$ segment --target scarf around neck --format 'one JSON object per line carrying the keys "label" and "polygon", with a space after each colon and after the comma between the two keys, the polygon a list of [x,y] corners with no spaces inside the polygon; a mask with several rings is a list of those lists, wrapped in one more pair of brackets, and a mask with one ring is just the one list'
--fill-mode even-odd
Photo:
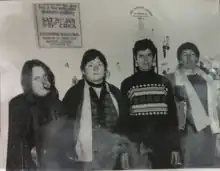
{"label": "scarf around neck", "polygon": [[[78,138],[76,145],[76,151],[78,156],[78,160],[80,161],[91,162],[93,158],[92,139],[92,115],[91,102],[89,88],[90,88],[89,84],[85,81],[83,93],[83,102],[82,106],[80,122],[80,126]],[[119,107],[117,101],[114,96],[110,91],[108,83],[105,83],[106,89],[110,94],[110,96],[117,111],[117,114],[119,114]]]}
{"label": "scarf around neck", "polygon": [[[189,102],[191,107],[191,111],[194,123],[197,131],[200,131],[210,125],[211,127],[212,133],[220,133],[219,122],[218,116],[217,113],[217,102],[216,89],[212,79],[204,72],[201,69],[197,68],[193,70],[178,69],[176,70],[175,75],[176,85],[183,86],[185,86]],[[204,108],[198,96],[195,91],[193,86],[189,80],[188,81],[187,75],[194,75],[196,74],[201,77],[205,80],[207,84],[208,102],[208,115]]]}

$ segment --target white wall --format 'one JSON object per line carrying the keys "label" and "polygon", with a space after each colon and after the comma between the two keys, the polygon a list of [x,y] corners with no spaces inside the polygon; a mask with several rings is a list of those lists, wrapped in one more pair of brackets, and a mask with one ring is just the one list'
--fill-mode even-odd
{"label": "white wall", "polygon": [[[219,17],[216,13],[216,0],[134,0],[78,0],[66,1],[26,0],[22,2],[17,1],[11,2],[0,2],[0,69],[2,74],[1,87],[1,122],[2,128],[0,146],[0,168],[5,165],[6,150],[2,148],[6,148],[7,140],[7,125],[8,121],[7,112],[7,103],[10,98],[21,92],[20,81],[20,73],[22,66],[26,60],[36,58],[41,60],[48,64],[56,76],[56,84],[62,98],[67,89],[71,86],[71,80],[73,76],[81,77],[79,66],[83,53],[90,48],[96,48],[102,51],[108,59],[111,76],[109,81],[119,86],[122,79],[133,73],[132,54],[132,49],[134,41],[137,36],[137,20],[131,17],[129,13],[131,9],[137,6],[143,6],[152,11],[154,17],[145,20],[146,34],[154,40],[159,49],[160,58],[162,54],[161,50],[163,37],[169,35],[171,39],[171,49],[168,54],[170,66],[174,68],[176,64],[176,49],[183,41],[192,41],[198,45],[203,55],[213,56],[219,53],[220,37],[219,26]],[[83,48],[73,49],[39,49],[37,43],[33,9],[31,2],[80,2],[83,43]],[[117,71],[116,62],[120,62],[121,72]],[[67,61],[70,65],[70,68],[63,67]],[[150,32],[153,26],[154,30],[153,36]]]}

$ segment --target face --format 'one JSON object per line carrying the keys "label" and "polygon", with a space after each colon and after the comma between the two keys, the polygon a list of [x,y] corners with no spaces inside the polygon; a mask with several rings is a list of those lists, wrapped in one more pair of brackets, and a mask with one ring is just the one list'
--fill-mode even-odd
{"label": "face", "polygon": [[32,90],[35,95],[40,96],[45,96],[51,91],[49,90],[51,85],[50,84],[48,80],[47,76],[43,68],[41,67],[33,67],[32,70]]}
{"label": "face", "polygon": [[153,55],[152,51],[149,49],[145,49],[147,50],[142,50],[138,51],[136,59],[136,62],[138,66],[141,71],[147,71],[151,69],[153,65],[154,56]]}
{"label": "face", "polygon": [[198,58],[193,50],[189,49],[185,49],[187,50],[183,50],[181,54],[180,59],[182,61],[180,61],[184,68],[189,69],[193,69],[195,68],[198,61]]}
{"label": "face", "polygon": [[87,63],[84,69],[83,74],[86,78],[87,80],[92,82],[96,84],[102,83],[105,75],[105,69],[104,64],[98,59],[100,58],[95,58],[95,59]]}

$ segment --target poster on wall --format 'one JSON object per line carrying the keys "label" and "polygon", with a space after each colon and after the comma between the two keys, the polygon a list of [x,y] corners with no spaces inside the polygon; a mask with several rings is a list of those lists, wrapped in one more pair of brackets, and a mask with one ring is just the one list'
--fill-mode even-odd
{"label": "poster on wall", "polygon": [[34,8],[36,19],[36,23],[38,42],[40,48],[78,48],[82,47],[82,33],[81,29],[80,10],[80,4],[78,3],[51,3],[45,4],[39,3],[41,4],[34,4]]}

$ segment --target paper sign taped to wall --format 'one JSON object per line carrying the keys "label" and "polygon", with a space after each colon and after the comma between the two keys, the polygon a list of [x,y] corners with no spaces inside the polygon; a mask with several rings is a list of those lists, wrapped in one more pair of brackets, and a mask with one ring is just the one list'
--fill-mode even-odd
{"label": "paper sign taped to wall", "polygon": [[53,3],[45,4],[39,3],[41,4],[34,4],[35,13],[36,17],[36,22],[37,32],[39,47],[44,48],[77,48],[82,47],[82,35],[81,31],[80,10],[80,4],[78,3]]}

